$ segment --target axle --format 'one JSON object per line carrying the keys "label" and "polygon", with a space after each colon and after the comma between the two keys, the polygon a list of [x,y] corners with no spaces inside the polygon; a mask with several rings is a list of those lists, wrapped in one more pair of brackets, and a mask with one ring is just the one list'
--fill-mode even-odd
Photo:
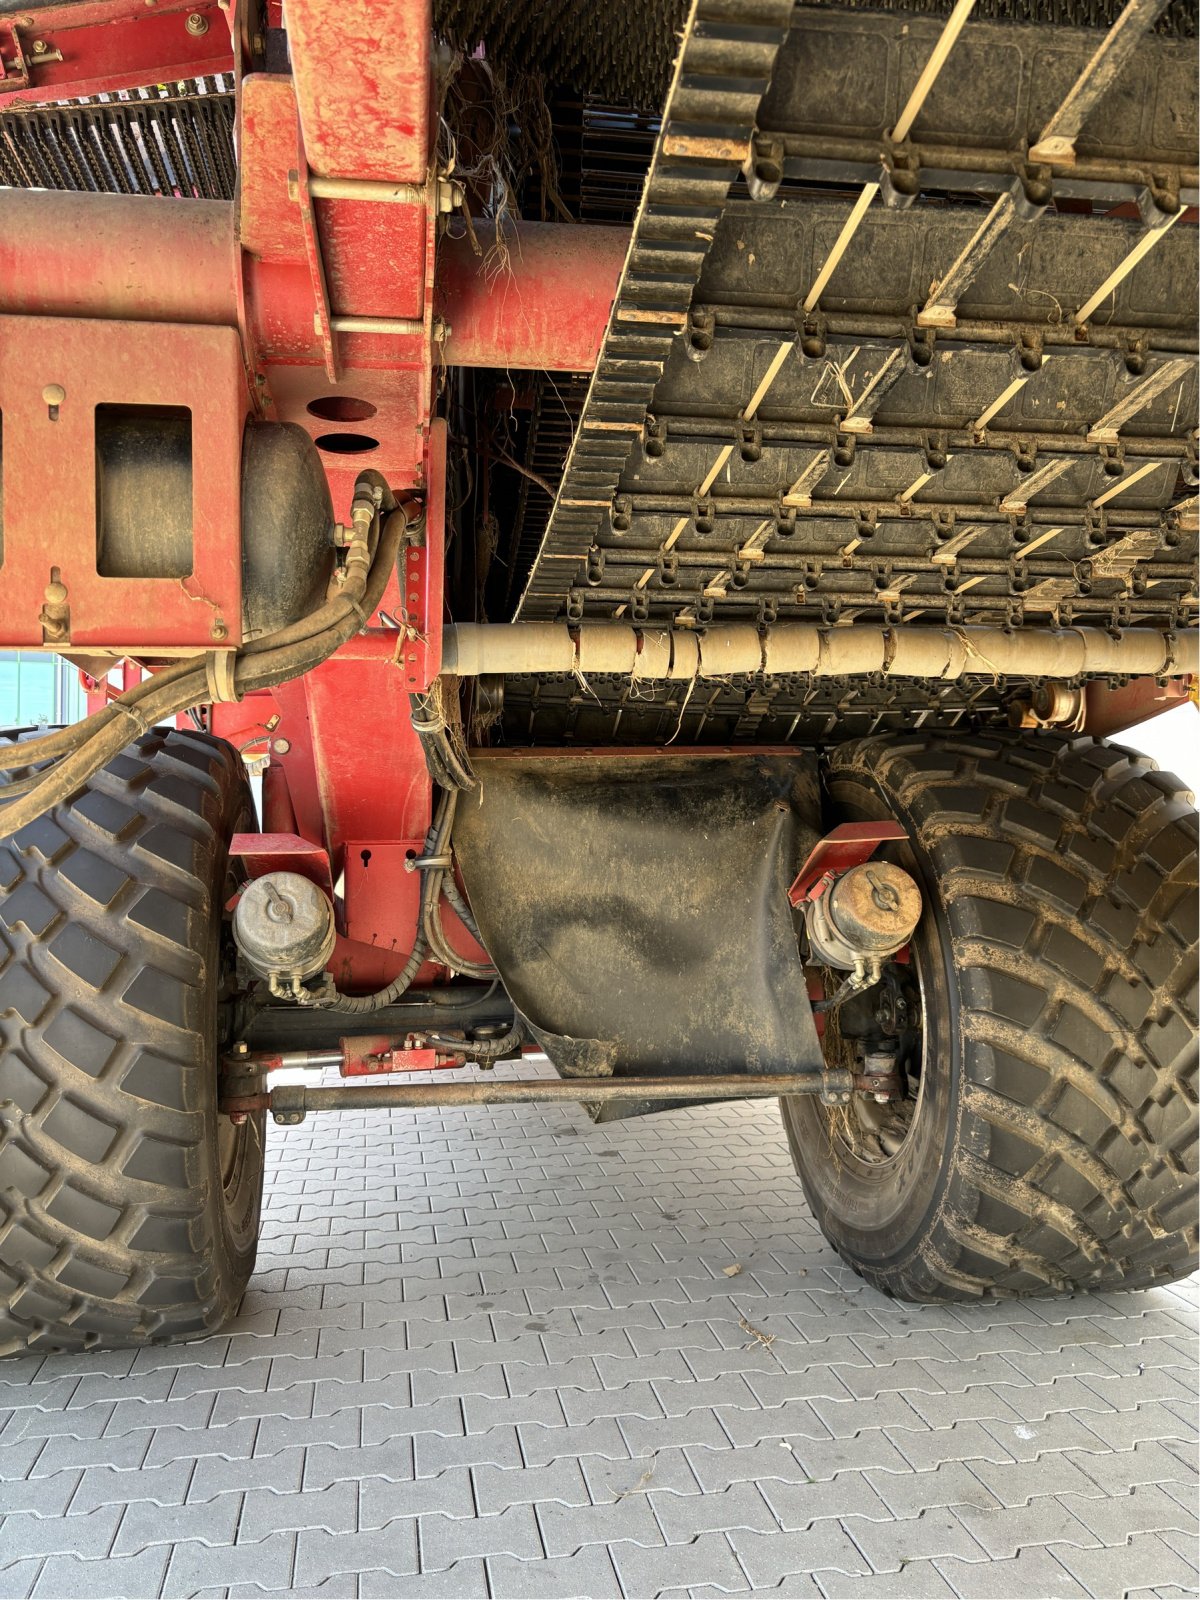
{"label": "axle", "polygon": [[[590,1104],[621,1101],[766,1098],[819,1094],[841,1104],[854,1087],[849,1071],[806,1071],[793,1074],[705,1076],[662,1078],[584,1078],[569,1080],[486,1081],[442,1084],[385,1084],[360,1087],[289,1085],[249,1094],[233,1094],[221,1100],[221,1112],[241,1120],[248,1113],[267,1110],[280,1125],[298,1124],[309,1111],[446,1107],[561,1102]],[[326,1065],[324,1053],[311,1064]]]}

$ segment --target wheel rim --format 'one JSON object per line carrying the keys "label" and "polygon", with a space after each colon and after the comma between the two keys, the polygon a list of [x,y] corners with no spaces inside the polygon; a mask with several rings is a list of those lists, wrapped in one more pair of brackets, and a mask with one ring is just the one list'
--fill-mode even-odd
{"label": "wheel rim", "polygon": [[[826,1130],[831,1155],[873,1169],[883,1169],[896,1163],[913,1137],[924,1106],[929,1047],[924,1023],[930,998],[919,948],[915,943],[910,950],[910,966],[918,998],[917,1041],[915,1050],[904,1052],[896,1065],[905,1087],[903,1098],[879,1104],[867,1092],[854,1092],[848,1105],[820,1105],[820,1114]],[[861,1073],[862,1065],[856,1058],[855,1042],[842,1036],[835,1011],[826,1013],[822,1046],[827,1067]],[[827,968],[816,969],[826,997],[831,996],[844,980],[846,974]]]}
{"label": "wheel rim", "polygon": [[[238,1124],[219,1110],[215,1120],[217,1169],[220,1179],[225,1219],[231,1245],[239,1254],[253,1248],[257,1238],[259,1174],[263,1158],[265,1118],[262,1113],[251,1114]],[[232,857],[227,861],[218,934],[218,956],[220,979],[216,1001],[217,1072],[223,1055],[233,1042],[237,1025],[236,948],[232,933],[232,919],[224,910],[242,886],[246,877]],[[237,828],[249,826],[254,819],[242,817]]]}

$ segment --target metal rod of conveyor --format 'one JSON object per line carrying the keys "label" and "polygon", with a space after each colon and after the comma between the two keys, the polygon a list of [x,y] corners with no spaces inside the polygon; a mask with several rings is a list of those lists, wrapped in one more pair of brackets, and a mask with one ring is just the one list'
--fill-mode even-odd
{"label": "metal rod of conveyor", "polygon": [[1166,8],[1166,0],[1130,0],[1082,70],[1069,93],[1053,114],[1030,150],[1029,158],[1032,163],[1072,164],[1075,156],[1075,140],[1088,116],[1132,57]]}
{"label": "metal rod of conveyor", "polygon": [[871,674],[945,681],[973,675],[1066,679],[1084,675],[1187,676],[1200,670],[1197,631],[1169,634],[1148,628],[1130,628],[1117,637],[1099,628],[1005,629],[980,627],[889,627],[859,624],[831,628],[805,623],[780,623],[761,631],[753,624],[712,625],[694,630],[616,623],[576,626],[554,623],[478,624],[458,623],[445,627],[441,669],[446,676],[615,674],[643,681],[688,681],[740,674],[805,674],[820,678]]}
{"label": "metal rod of conveyor", "polygon": [[268,1092],[223,1098],[222,1109],[229,1113],[269,1110],[273,1116],[284,1118],[322,1110],[421,1108],[557,1102],[611,1102],[616,1101],[769,1098],[788,1095],[826,1093],[849,1094],[853,1087],[851,1074],[843,1069],[826,1072],[807,1070],[792,1074],[703,1076],[664,1078],[604,1078],[497,1080],[487,1078],[467,1082],[422,1084],[398,1083],[345,1086],[281,1086]]}

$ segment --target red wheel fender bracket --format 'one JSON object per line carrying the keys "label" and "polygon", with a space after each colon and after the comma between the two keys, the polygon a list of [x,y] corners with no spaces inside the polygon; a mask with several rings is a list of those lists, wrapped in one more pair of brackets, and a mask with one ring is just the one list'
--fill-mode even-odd
{"label": "red wheel fender bracket", "polygon": [[794,908],[806,901],[818,899],[836,876],[868,860],[881,843],[908,839],[905,829],[894,821],[845,823],[837,826],[814,846],[788,892],[788,898]]}
{"label": "red wheel fender bracket", "polygon": [[325,849],[298,835],[286,833],[235,833],[231,841],[229,855],[243,859],[248,877],[257,878],[274,872],[289,871],[308,878],[324,891],[329,898],[333,899],[333,883],[329,857]]}

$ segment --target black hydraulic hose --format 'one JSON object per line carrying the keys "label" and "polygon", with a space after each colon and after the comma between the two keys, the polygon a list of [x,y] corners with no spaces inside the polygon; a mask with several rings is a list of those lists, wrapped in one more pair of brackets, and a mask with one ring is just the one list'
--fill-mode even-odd
{"label": "black hydraulic hose", "polygon": [[[123,697],[70,731],[74,746],[47,770],[0,789],[0,838],[12,835],[75,792],[129,743],[133,735],[210,698],[206,670],[200,663],[179,662]],[[336,596],[300,622],[238,650],[233,680],[237,692],[270,687],[309,671],[360,630],[379,603],[396,562],[408,517],[402,510],[390,513],[384,521],[371,567],[362,580],[346,583],[350,593]],[[29,741],[22,749],[20,766],[39,758],[31,752],[37,741]],[[107,715],[119,705],[126,715]],[[129,727],[131,702],[134,727]]]}
{"label": "black hydraulic hose", "polygon": [[[421,898],[421,926],[431,950],[442,964],[472,977],[488,977],[496,971],[491,963],[478,963],[460,955],[451,948],[441,923],[440,904],[441,897],[452,877],[452,868],[436,867],[427,870]],[[458,802],[458,789],[452,788],[443,791],[433,832],[436,842],[433,854],[440,859],[448,859],[449,844]]]}
{"label": "black hydraulic hose", "polygon": [[466,1055],[468,1059],[480,1061],[494,1061],[502,1058],[519,1048],[524,1036],[524,1028],[519,1021],[504,1035],[495,1039],[456,1039],[451,1036],[432,1034],[424,1035],[429,1044],[440,1050]]}
{"label": "black hydraulic hose", "polygon": [[362,996],[350,996],[335,990],[332,994],[322,995],[311,1002],[320,1008],[350,1014],[362,1014],[376,1011],[396,1002],[411,985],[428,955],[428,949],[423,936],[419,933],[412,952],[400,974],[384,989]]}
{"label": "black hydraulic hose", "polygon": [[483,943],[479,928],[464,897],[459,891],[451,868],[446,870],[442,891],[448,903],[458,918],[477,941]]}
{"label": "black hydraulic hose", "polygon": [[445,872],[440,869],[432,869],[426,875],[426,881],[423,886],[421,907],[422,931],[433,955],[441,964],[472,977],[483,978],[492,975],[495,970],[491,963],[478,963],[457,953],[450,946],[440,919],[440,899],[444,884]]}
{"label": "black hydraulic hose", "polygon": [[[75,750],[99,727],[124,717],[128,718],[132,732],[140,731],[143,720],[133,709],[155,688],[166,682],[177,682],[193,669],[194,663],[182,659],[116,697],[89,717],[75,724],[27,739],[6,749],[0,747],[0,770],[13,770],[57,759]],[[15,792],[7,787],[2,793],[9,794]]]}

